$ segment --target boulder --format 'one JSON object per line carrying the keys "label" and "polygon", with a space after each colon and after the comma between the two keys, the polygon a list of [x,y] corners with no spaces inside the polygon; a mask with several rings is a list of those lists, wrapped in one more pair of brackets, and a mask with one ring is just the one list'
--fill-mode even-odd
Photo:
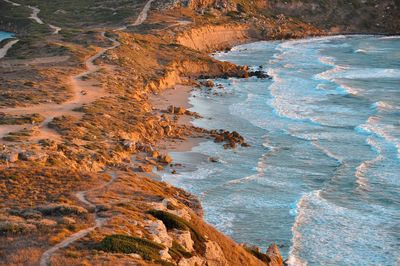
{"label": "boulder", "polygon": [[185,114],[186,110],[185,108],[181,107],[175,107],[171,105],[172,106],[169,106],[167,110],[170,114],[174,114],[181,115]]}
{"label": "boulder", "polygon": [[249,77],[256,77],[262,79],[272,79],[271,75],[270,77],[266,72],[259,70],[255,70],[257,71],[250,71],[249,73]]}
{"label": "boulder", "polygon": [[192,240],[190,231],[176,230],[175,228],[174,230],[170,232],[170,234],[174,240],[184,248],[185,248],[185,250],[189,252],[193,252],[194,250],[194,246],[193,248],[194,242],[193,240]]}
{"label": "boulder", "polygon": [[207,265],[205,260],[204,259],[197,256],[194,256],[190,258],[183,258],[179,261],[178,266],[202,266]]}
{"label": "boulder", "polygon": [[145,228],[152,236],[154,241],[158,243],[162,244],[167,247],[171,247],[172,245],[172,239],[168,234],[167,230],[163,222],[159,220],[148,220],[146,225]]}
{"label": "boulder", "polygon": [[208,241],[204,244],[206,244],[206,251],[205,256],[207,261],[207,265],[212,266],[227,266],[229,265],[220,246],[215,242],[211,241]]}
{"label": "boulder", "polygon": [[165,155],[160,155],[158,159],[160,163],[169,164],[173,162],[173,161],[172,157],[167,154]]}
{"label": "boulder", "polygon": [[140,172],[149,173],[153,171],[153,166],[151,165],[142,165],[144,164],[140,165],[139,164],[138,168]]}
{"label": "boulder", "polygon": [[160,250],[159,255],[160,253],[160,258],[165,261],[168,261],[172,259],[172,258],[169,253],[169,249],[167,247],[166,249]]}
{"label": "boulder", "polygon": [[214,82],[211,80],[207,80],[205,81],[201,81],[200,83],[201,85],[206,87],[211,88],[215,86]]}

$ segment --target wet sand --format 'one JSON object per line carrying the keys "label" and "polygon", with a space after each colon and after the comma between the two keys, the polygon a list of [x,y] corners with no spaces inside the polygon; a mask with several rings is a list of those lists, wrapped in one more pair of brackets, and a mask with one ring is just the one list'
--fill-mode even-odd
{"label": "wet sand", "polygon": [[[177,107],[185,107],[183,108],[188,109],[193,106],[189,103],[189,98],[193,89],[193,86],[182,85],[178,85],[173,88],[165,91],[160,94],[154,96],[150,99],[155,109],[161,110],[165,110],[171,105]],[[190,151],[197,146],[202,142],[206,140],[205,138],[197,138],[192,137],[185,139],[176,139],[165,141],[161,141],[159,144],[159,148],[161,152],[183,152]],[[192,123],[193,117],[185,115],[180,118],[178,122],[183,125],[191,125]]]}

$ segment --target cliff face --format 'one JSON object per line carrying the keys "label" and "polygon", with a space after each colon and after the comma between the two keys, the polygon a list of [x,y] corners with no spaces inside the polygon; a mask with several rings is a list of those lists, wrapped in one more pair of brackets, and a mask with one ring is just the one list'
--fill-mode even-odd
{"label": "cliff face", "polygon": [[177,38],[177,42],[180,44],[195,50],[204,51],[209,51],[220,50],[235,44],[241,43],[247,40],[251,39],[250,33],[250,29],[248,25],[224,25],[212,26],[210,25],[199,28],[194,28],[189,31],[186,31],[180,34]]}
{"label": "cliff face", "polygon": [[270,14],[283,14],[286,16],[295,17],[319,27],[330,31],[334,33],[338,33],[342,32],[347,33],[396,33],[400,32],[400,1],[396,0],[355,0],[351,1],[335,0],[318,1],[300,0],[278,1],[280,0],[267,0],[267,9]]}
{"label": "cliff face", "polygon": [[270,20],[256,20],[252,22],[243,24],[237,23],[231,23],[220,25],[203,25],[198,27],[194,27],[188,30],[178,33],[176,38],[176,42],[182,45],[198,51],[205,52],[224,50],[233,46],[253,40],[266,40],[288,38],[299,38],[316,35],[322,35],[325,33],[316,28],[304,23],[290,19],[276,20]]}

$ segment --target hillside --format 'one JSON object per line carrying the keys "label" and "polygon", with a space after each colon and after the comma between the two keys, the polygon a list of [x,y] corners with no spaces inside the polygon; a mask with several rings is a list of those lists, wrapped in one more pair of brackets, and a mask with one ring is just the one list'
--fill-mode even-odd
{"label": "hillside", "polygon": [[[81,0],[68,1],[22,0],[8,1],[0,0],[0,29],[14,32],[16,41],[0,61],[0,135],[2,148],[0,154],[0,265],[140,265],[282,265],[282,259],[275,244],[267,251],[238,244],[203,221],[201,205],[194,196],[161,181],[152,171],[179,171],[168,154],[171,149],[191,139],[213,139],[228,149],[248,145],[238,132],[228,132],[222,129],[208,130],[196,127],[187,122],[198,115],[189,111],[173,100],[164,107],[154,103],[167,90],[179,95],[178,84],[199,88],[204,86],[197,79],[238,77],[246,78],[254,74],[246,67],[218,61],[209,56],[211,51],[228,49],[237,44],[260,40],[299,38],[327,34],[324,30],[296,18],[278,16],[280,5],[262,1],[194,0],[107,1]],[[284,13],[292,10],[285,6]]]}
{"label": "hillside", "polygon": [[400,33],[400,1],[396,0],[354,0],[350,1],[340,0],[327,0],[321,1],[299,0],[288,0],[286,1],[268,0],[268,11],[272,14],[283,14],[287,16],[298,18],[306,22],[334,33]]}

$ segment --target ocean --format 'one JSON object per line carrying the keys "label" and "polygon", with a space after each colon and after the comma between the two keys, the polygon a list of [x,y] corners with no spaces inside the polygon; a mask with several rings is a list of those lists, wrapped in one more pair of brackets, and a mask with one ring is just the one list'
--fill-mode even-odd
{"label": "ocean", "polygon": [[15,35],[14,34],[9,32],[0,31],[0,41],[11,38]]}
{"label": "ocean", "polygon": [[[237,241],[259,246],[265,250],[270,243],[275,242],[280,246],[284,258],[288,258],[291,265],[400,265],[400,37],[364,36],[336,36],[299,40],[260,42],[237,46],[227,53],[216,53],[215,58],[267,71],[274,79],[215,79],[216,84],[222,84],[224,88],[203,89],[194,91],[190,98],[191,110],[199,113],[204,117],[194,121],[194,125],[210,129],[236,130],[246,138],[251,147],[226,150],[219,144],[209,141],[201,143],[190,152],[176,152],[172,154],[176,162],[186,165],[175,175],[164,173],[162,178],[176,186],[186,189],[199,197],[204,207],[205,217],[208,222]],[[218,158],[218,163],[208,162],[209,155]]]}

